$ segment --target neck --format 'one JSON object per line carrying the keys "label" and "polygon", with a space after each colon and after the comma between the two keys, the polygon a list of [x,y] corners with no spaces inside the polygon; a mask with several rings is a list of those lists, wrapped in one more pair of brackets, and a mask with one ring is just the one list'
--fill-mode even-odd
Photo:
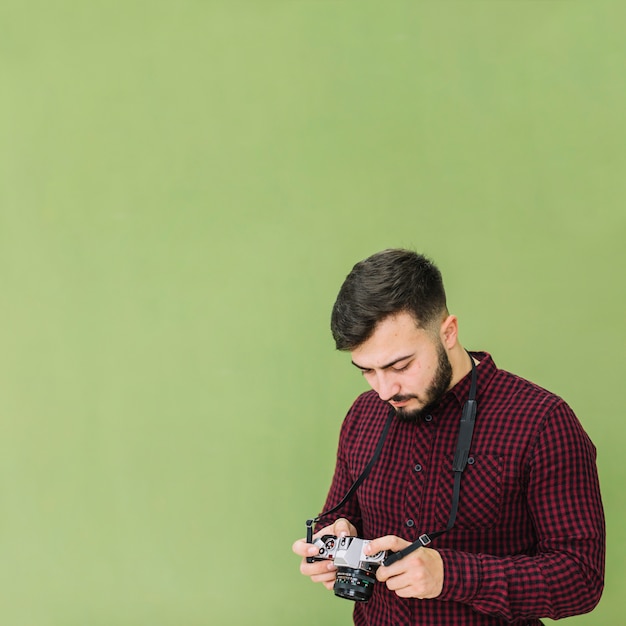
{"label": "neck", "polygon": [[458,342],[449,352],[448,355],[452,369],[452,379],[449,387],[452,388],[470,372],[472,367],[470,362],[472,358],[468,353]]}

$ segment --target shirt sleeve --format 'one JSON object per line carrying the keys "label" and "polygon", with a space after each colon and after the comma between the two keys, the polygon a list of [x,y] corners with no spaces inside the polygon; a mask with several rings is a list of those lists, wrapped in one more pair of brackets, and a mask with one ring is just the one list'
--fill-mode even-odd
{"label": "shirt sleeve", "polygon": [[438,600],[469,603],[475,610],[509,620],[540,618],[556,619],[591,611],[599,601],[603,589],[605,553],[605,525],[596,466],[596,451],[571,409],[561,400],[546,417],[534,443],[528,464],[527,502],[538,537],[536,555],[513,555],[504,558],[485,554],[474,554],[444,549],[440,550],[444,565],[444,588]]}

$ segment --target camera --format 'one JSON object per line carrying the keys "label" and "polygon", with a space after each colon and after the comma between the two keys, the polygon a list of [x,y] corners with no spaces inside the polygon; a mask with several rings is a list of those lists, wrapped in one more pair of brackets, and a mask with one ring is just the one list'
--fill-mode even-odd
{"label": "camera", "polygon": [[376,570],[384,562],[388,552],[382,551],[370,556],[364,554],[363,549],[370,541],[355,537],[337,537],[333,535],[325,535],[312,542],[319,548],[319,557],[313,557],[312,560],[333,560],[337,570],[336,579],[333,589],[336,596],[350,600],[366,602],[371,597],[376,579]]}

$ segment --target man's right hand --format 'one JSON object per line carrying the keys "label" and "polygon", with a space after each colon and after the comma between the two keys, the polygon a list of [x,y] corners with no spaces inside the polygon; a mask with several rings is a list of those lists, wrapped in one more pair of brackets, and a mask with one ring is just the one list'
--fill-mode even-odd
{"label": "man's right hand", "polygon": [[[300,568],[302,574],[310,577],[313,582],[321,582],[328,590],[332,589],[336,578],[336,568],[332,560],[322,560],[311,563],[306,562],[306,558],[319,556],[319,548],[311,544],[306,542],[306,539],[299,539],[292,546],[293,552],[302,557]],[[334,535],[338,537],[347,536],[357,536],[357,530],[346,518],[340,518],[332,524],[322,529],[312,537],[315,539],[324,535]]]}

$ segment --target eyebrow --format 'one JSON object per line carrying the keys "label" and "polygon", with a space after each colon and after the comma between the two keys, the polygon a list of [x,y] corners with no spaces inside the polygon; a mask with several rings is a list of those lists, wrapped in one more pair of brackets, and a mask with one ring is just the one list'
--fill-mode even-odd
{"label": "eyebrow", "polygon": [[[395,365],[400,362],[414,357],[414,354],[407,355],[397,358],[393,361],[382,366],[380,369],[387,369]],[[367,371],[375,368],[370,368],[364,367],[356,363],[352,360],[352,364],[356,367],[362,371]]]}

